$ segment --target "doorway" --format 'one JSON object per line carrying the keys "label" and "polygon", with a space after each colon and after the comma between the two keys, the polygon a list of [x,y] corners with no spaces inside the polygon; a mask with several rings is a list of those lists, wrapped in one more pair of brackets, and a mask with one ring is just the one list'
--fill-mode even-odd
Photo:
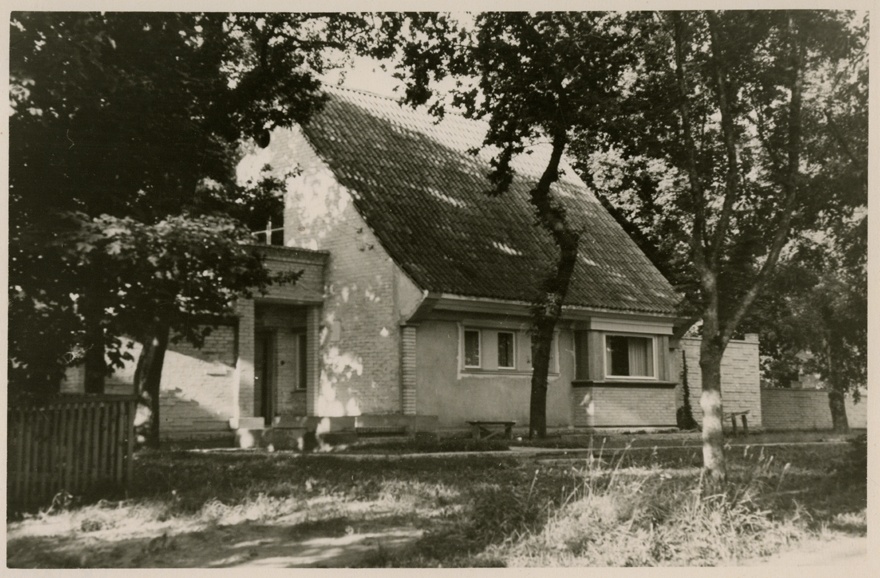
{"label": "doorway", "polygon": [[271,426],[276,413],[277,401],[277,392],[275,374],[275,343],[277,338],[275,330],[260,329],[255,332],[254,357],[255,380],[254,387],[254,417],[263,417],[267,426]]}

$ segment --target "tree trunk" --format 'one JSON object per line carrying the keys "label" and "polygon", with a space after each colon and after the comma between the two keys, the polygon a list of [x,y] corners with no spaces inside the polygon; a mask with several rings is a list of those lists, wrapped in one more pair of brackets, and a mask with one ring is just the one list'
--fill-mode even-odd
{"label": "tree trunk", "polygon": [[723,411],[721,385],[721,362],[723,351],[716,337],[704,333],[701,344],[700,364],[702,380],[702,391],[700,403],[703,414],[702,432],[704,473],[708,491],[713,492],[720,490],[726,481],[726,467],[724,451],[723,424]]}
{"label": "tree trunk", "polygon": [[146,334],[143,340],[143,348],[139,358],[135,374],[135,383],[136,393],[144,404],[148,405],[150,412],[149,427],[146,437],[147,446],[158,449],[160,440],[160,396],[161,376],[170,333],[170,325],[167,321],[157,320]]}
{"label": "tree trunk", "polygon": [[[547,433],[546,422],[546,395],[548,383],[548,376],[547,363],[538,363],[541,346],[537,337],[533,337],[531,346],[534,365],[531,381],[530,410],[529,425],[529,439],[537,438],[541,439],[545,438]],[[540,364],[544,366],[544,369],[539,368]]]}
{"label": "tree trunk", "polygon": [[[838,352],[841,348],[839,341],[833,338],[833,331],[831,335],[826,335],[825,344],[828,373],[828,380],[830,387],[828,395],[830,411],[832,420],[832,427],[835,432],[845,433],[849,431],[848,419],[846,414],[845,397],[847,389],[838,374],[838,361],[841,357]],[[832,326],[833,313],[826,308],[823,312],[824,321],[826,326]]]}
{"label": "tree trunk", "polygon": [[570,228],[564,206],[552,197],[550,187],[559,177],[558,169],[566,143],[566,133],[562,130],[554,136],[551,158],[540,180],[530,192],[530,201],[535,210],[538,222],[551,237],[560,251],[555,268],[544,281],[541,296],[533,306],[532,364],[533,368],[531,387],[529,437],[546,438],[546,396],[552,344],[556,324],[562,313],[562,305],[567,294],[577,257],[579,234]]}
{"label": "tree trunk", "polygon": [[830,410],[831,414],[833,430],[836,432],[845,433],[849,432],[848,418],[847,418],[845,402],[845,392],[839,389],[835,383],[828,393]]}
{"label": "tree trunk", "polygon": [[530,413],[529,428],[529,438],[546,438],[546,395],[548,384],[549,365],[554,323],[545,321],[542,327],[538,327],[532,335],[531,348],[533,371],[531,381]]}

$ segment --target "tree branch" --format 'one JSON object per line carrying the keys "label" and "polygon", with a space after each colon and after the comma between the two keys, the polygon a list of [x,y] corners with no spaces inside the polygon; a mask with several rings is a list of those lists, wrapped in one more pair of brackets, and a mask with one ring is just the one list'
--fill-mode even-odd
{"label": "tree branch", "polygon": [[687,84],[684,69],[685,56],[684,51],[684,43],[685,25],[679,11],[672,11],[671,16],[674,31],[675,73],[679,94],[679,112],[681,116],[683,134],[687,158],[686,169],[688,177],[695,218],[690,243],[691,250],[693,254],[695,265],[702,276],[707,269],[704,247],[705,211],[703,188],[698,172],[696,158],[696,147],[693,137],[691,123]]}
{"label": "tree branch", "polygon": [[[830,134],[838,144],[854,168],[860,176],[864,174],[864,170],[861,166],[862,164],[853,152],[849,144],[834,120],[830,110],[826,108],[825,114]],[[867,182],[864,183],[867,187]]]}
{"label": "tree branch", "polygon": [[727,168],[724,199],[720,215],[716,225],[710,249],[709,260],[709,267],[716,271],[722,249],[724,240],[727,234],[734,204],[738,196],[739,182],[738,161],[736,147],[736,138],[732,112],[727,89],[727,75],[723,51],[719,37],[721,25],[717,13],[711,11],[706,13],[709,26],[711,47],[717,86],[722,131],[727,162]]}
{"label": "tree branch", "polygon": [[776,265],[787,240],[796,206],[801,148],[801,113],[803,88],[802,49],[798,40],[798,32],[792,13],[788,14],[788,29],[791,46],[791,60],[792,78],[790,90],[787,173],[782,185],[785,196],[777,229],[767,257],[752,286],[747,292],[732,315],[724,324],[721,334],[722,343],[726,345],[732,337],[734,331],[746,314],[748,310],[768,281],[770,274]]}

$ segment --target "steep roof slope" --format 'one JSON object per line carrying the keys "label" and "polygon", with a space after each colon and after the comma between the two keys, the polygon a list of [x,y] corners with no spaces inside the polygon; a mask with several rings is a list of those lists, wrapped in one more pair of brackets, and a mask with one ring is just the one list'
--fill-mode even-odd
{"label": "steep roof slope", "polygon": [[[423,289],[463,296],[523,301],[533,301],[558,252],[548,234],[536,225],[528,193],[541,174],[549,154],[548,146],[536,146],[531,154],[520,155],[514,165],[516,176],[510,190],[497,198],[487,195],[490,150],[475,156],[466,151],[480,146],[487,126],[452,114],[439,123],[427,113],[400,107],[395,101],[374,95],[342,89],[329,89],[330,101],[303,129],[307,138],[344,186],[353,192],[356,207],[392,258]],[[672,287],[573,172],[568,168],[553,190],[565,202],[571,222],[582,231],[579,257],[566,302],[571,305],[635,312],[673,314],[677,298]]]}

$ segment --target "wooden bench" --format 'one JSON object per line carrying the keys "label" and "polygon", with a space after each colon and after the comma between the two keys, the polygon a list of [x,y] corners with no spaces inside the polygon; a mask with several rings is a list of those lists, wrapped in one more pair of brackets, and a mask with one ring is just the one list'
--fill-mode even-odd
{"label": "wooden bench", "polygon": [[747,416],[750,410],[746,410],[741,412],[731,412],[724,414],[730,417],[731,422],[732,426],[732,434],[735,438],[737,435],[737,417],[741,417],[742,424],[743,428],[743,434],[746,438],[749,434],[748,429],[748,423]]}
{"label": "wooden bench", "polygon": [[[512,427],[517,423],[514,421],[467,421],[471,426],[474,439],[489,439],[503,434],[506,439],[512,439]],[[503,430],[497,428],[503,427]]]}

